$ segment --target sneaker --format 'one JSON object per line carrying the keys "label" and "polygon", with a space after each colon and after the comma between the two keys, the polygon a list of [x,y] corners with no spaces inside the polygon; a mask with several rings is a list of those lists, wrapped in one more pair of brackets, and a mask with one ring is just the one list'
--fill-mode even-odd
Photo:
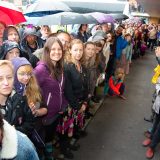
{"label": "sneaker", "polygon": [[146,158],[151,159],[153,158],[154,154],[154,150],[153,149],[149,147],[146,152]]}
{"label": "sneaker", "polygon": [[146,147],[151,144],[151,139],[147,138],[149,139],[144,140],[142,144],[145,148]]}

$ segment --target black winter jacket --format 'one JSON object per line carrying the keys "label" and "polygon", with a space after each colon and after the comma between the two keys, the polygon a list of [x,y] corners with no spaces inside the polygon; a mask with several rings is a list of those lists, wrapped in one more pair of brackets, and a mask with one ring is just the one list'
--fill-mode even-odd
{"label": "black winter jacket", "polygon": [[31,111],[28,105],[27,100],[25,96],[21,96],[14,91],[13,90],[11,94],[8,98],[5,106],[1,106],[1,110],[3,115],[4,115],[4,119],[10,123],[10,124],[15,126],[16,129],[24,133],[29,136],[29,134],[30,136],[34,127],[34,120],[35,122],[34,116],[33,116]]}
{"label": "black winter jacket", "polygon": [[75,64],[71,63],[67,64],[65,64],[64,69],[65,81],[65,85],[64,94],[65,96],[72,108],[79,109],[80,109],[81,103],[88,100],[88,88],[87,73],[85,68],[83,66],[81,73],[77,70]]}

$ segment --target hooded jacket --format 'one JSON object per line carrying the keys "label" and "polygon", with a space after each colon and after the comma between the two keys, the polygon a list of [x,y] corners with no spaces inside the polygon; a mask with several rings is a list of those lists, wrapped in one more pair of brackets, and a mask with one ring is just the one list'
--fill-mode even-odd
{"label": "hooded jacket", "polygon": [[1,48],[0,55],[0,60],[5,60],[5,58],[8,52],[13,49],[15,48],[19,49],[20,53],[20,57],[22,57],[22,52],[18,43],[10,41],[9,42],[8,40],[4,42]]}
{"label": "hooded jacket", "polygon": [[8,32],[11,28],[15,30],[17,33],[19,37],[19,40],[21,38],[17,29],[15,29],[17,28],[13,26],[9,26],[7,27],[6,27],[3,33],[3,42],[7,40],[8,40]]}
{"label": "hooded jacket", "polygon": [[39,61],[35,69],[34,68],[34,73],[37,79],[39,85],[42,91],[42,96],[44,99],[44,101],[47,105],[48,113],[45,117],[44,115],[44,119],[43,119],[46,123],[50,121],[52,123],[56,118],[59,112],[64,110],[68,103],[65,98],[64,95],[65,78],[61,76],[59,79],[59,80],[52,78],[50,75],[49,69],[46,63],[41,61]]}
{"label": "hooded jacket", "polygon": [[14,67],[14,87],[17,93],[23,96],[24,92],[26,86],[18,81],[17,74],[18,69],[22,66],[27,65],[31,65],[27,59],[23,57],[17,57],[16,59],[15,57],[12,61],[12,63]]}
{"label": "hooded jacket", "polygon": [[36,42],[37,44],[37,49],[43,48],[44,44],[44,42],[38,35],[35,29],[33,28],[26,28],[24,31],[21,42],[21,48],[30,55],[29,56],[30,58],[33,52],[28,45],[26,39],[27,36],[32,35],[36,36],[37,38]]}
{"label": "hooded jacket", "polygon": [[[19,40],[21,40],[21,38],[17,29],[15,29],[17,28],[13,26],[9,26],[6,28],[5,29],[3,33],[3,42],[7,41],[8,39],[8,32],[11,28],[15,30],[17,33],[19,37]],[[28,53],[23,50],[20,45],[20,42],[18,42],[20,50],[21,50],[21,57],[26,57],[24,58],[29,59],[29,57]]]}

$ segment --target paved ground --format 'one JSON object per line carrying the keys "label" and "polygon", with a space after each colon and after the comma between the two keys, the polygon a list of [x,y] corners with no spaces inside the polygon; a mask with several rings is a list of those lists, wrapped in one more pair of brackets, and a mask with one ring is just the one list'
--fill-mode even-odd
{"label": "paved ground", "polygon": [[[154,56],[149,52],[143,59],[135,60],[131,68],[131,74],[126,78],[126,91],[125,95],[128,99],[125,101],[118,98],[106,98],[103,105],[99,110],[87,128],[88,136],[80,140],[79,142],[81,146],[80,150],[74,153],[75,157],[74,160],[145,160],[145,153],[146,149],[142,147],[141,143],[144,139],[143,133],[150,125],[150,123],[144,121],[144,116],[149,117],[150,115],[151,100],[151,96],[153,91],[153,87],[151,84],[150,80],[153,74],[153,68],[155,67],[156,63]],[[153,159],[156,160],[160,159],[160,149],[157,148],[158,151]]]}

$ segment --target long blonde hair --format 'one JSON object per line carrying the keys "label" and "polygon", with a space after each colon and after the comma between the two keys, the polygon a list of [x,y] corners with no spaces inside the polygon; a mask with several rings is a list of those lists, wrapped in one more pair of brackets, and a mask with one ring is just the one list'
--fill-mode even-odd
{"label": "long blonde hair", "polygon": [[[32,74],[30,79],[26,87],[25,94],[27,98],[28,104],[32,103],[31,102],[35,104],[37,102],[41,102],[42,100],[42,98],[40,88],[38,85],[38,83],[36,79],[35,75]],[[30,71],[32,72],[33,68],[29,65],[24,66],[26,67],[30,67]]]}

